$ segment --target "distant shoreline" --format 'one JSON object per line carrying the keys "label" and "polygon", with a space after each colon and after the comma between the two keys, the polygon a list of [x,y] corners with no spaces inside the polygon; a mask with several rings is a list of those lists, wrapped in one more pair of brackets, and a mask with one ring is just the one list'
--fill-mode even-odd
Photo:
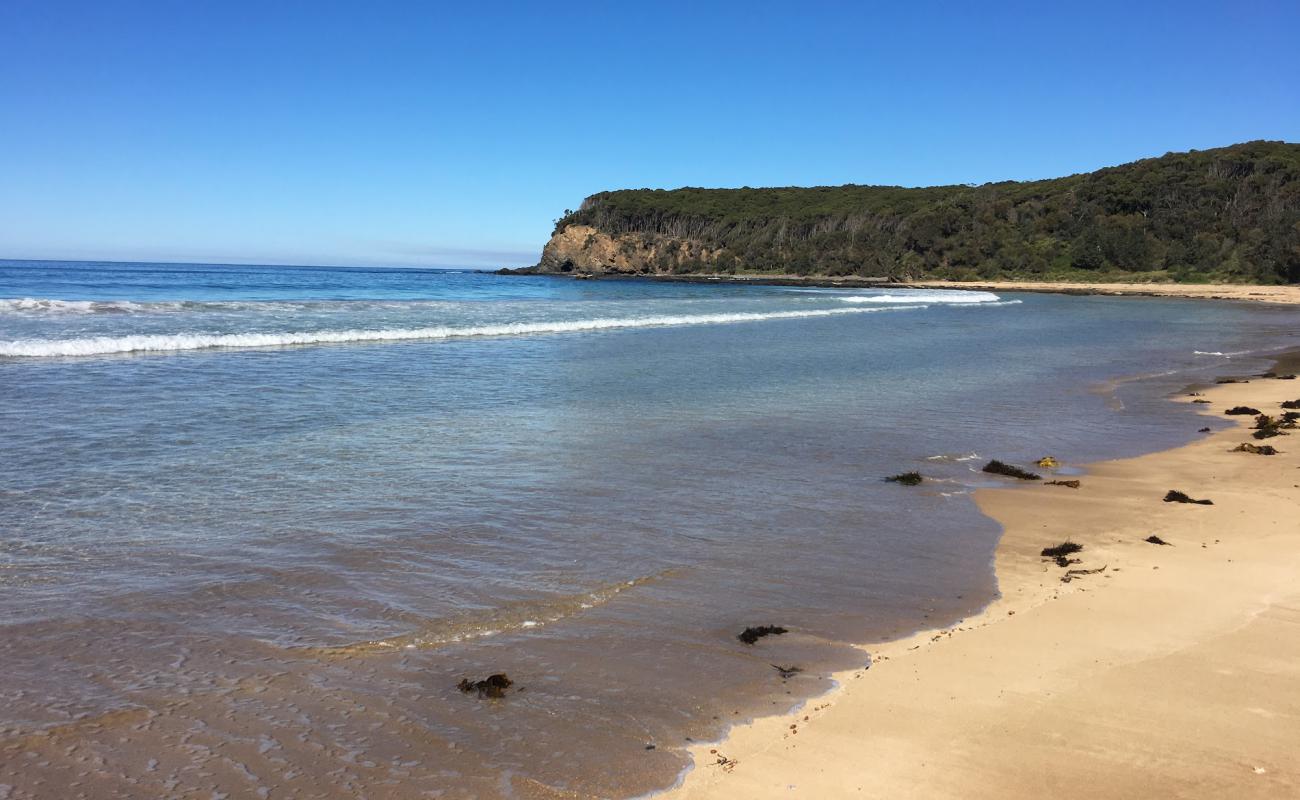
{"label": "distant shoreline", "polygon": [[[1276,418],[1281,402],[1300,399],[1300,381],[1252,377],[1241,382],[1203,387],[1200,396],[1173,398],[1173,402],[1200,402],[1205,418],[1236,423],[1179,448],[1086,466],[1078,488],[1032,484],[977,491],[978,508],[1005,528],[994,560],[1001,596],[980,613],[946,628],[870,646],[872,668],[836,674],[839,688],[792,714],[764,718],[733,729],[722,742],[692,748],[695,766],[664,800],[790,798],[790,788],[807,797],[1074,798],[1164,796],[1294,797],[1300,786],[1291,745],[1300,734],[1300,667],[1296,667],[1295,609],[1300,602],[1300,502],[1294,490],[1300,454],[1294,435],[1256,441],[1250,416],[1223,416],[1227,408],[1249,404]],[[1078,560],[1059,567],[1039,552],[1068,540],[1081,545]],[[1300,351],[1280,355],[1274,372],[1292,374],[1300,363]],[[1177,489],[1213,505],[1161,502],[1167,491]],[[1235,450],[1240,443],[1275,445],[1279,453],[1267,457]]]}
{"label": "distant shoreline", "polygon": [[1226,300],[1289,304],[1300,304],[1300,286],[1283,285],[1228,284],[1130,283],[1114,283],[1110,282],[1080,283],[1060,281],[894,281],[878,278],[783,275],[727,275],[694,273],[669,275],[609,273],[561,273],[521,270],[500,270],[495,274],[550,277],[577,280],[641,280],[686,283],[796,286],[823,288],[896,289],[939,289],[1008,292],[1047,293],[1086,296],[1126,296]]}

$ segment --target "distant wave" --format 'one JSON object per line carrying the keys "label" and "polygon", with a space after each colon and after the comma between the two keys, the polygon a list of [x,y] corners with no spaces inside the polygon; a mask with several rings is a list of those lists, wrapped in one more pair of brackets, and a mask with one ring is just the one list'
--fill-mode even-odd
{"label": "distant wave", "polygon": [[0,299],[0,313],[94,313],[126,313],[143,310],[147,304],[137,303],[129,301],[74,301],[38,298],[14,298],[12,299]]}
{"label": "distant wave", "polygon": [[609,329],[719,324],[833,316],[877,311],[922,309],[924,305],[877,308],[846,308],[754,313],[732,313],[652,316],[628,318],[604,318],[566,321],[516,323],[460,327],[441,326],[403,329],[361,329],[258,333],[202,333],[146,334],[65,339],[24,339],[0,342],[0,357],[33,358],[212,349],[251,348],[334,343],[426,340],[592,331]]}
{"label": "distant wave", "polygon": [[1242,351],[1227,352],[1213,351],[1201,351],[1197,350],[1193,351],[1193,355],[1212,356],[1230,358],[1243,355],[1249,355],[1255,352],[1250,350]]}
{"label": "distant wave", "polygon": [[842,302],[853,303],[904,304],[911,303],[940,304],[974,304],[999,302],[1001,298],[996,294],[985,292],[957,290],[902,290],[895,292],[888,292],[880,294],[840,296],[836,298]]}
{"label": "distant wave", "polygon": [[0,299],[0,314],[136,314],[190,312],[281,311],[296,312],[345,311],[349,312],[380,309],[438,308],[455,305],[456,301],[440,300],[329,300],[237,300],[215,301],[182,300],[172,301],[88,300],[67,300],[39,298]]}

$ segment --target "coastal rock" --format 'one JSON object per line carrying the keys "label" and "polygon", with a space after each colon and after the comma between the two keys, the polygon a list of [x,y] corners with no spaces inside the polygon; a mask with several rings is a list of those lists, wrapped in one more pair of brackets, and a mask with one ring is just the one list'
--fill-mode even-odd
{"label": "coastal rock", "polygon": [[607,274],[624,275],[669,274],[680,272],[707,271],[722,257],[724,251],[687,239],[678,239],[650,233],[634,233],[608,234],[588,225],[572,224],[556,231],[544,247],[540,260],[534,269],[538,273],[561,274],[589,277]]}
{"label": "coastal rock", "polygon": [[913,471],[890,476],[884,479],[888,482],[895,482],[907,486],[912,486],[919,485],[923,480],[923,476],[918,472]]}
{"label": "coastal rock", "polygon": [[1247,406],[1237,406],[1224,411],[1225,415],[1250,415],[1254,416],[1262,414],[1260,410]]}

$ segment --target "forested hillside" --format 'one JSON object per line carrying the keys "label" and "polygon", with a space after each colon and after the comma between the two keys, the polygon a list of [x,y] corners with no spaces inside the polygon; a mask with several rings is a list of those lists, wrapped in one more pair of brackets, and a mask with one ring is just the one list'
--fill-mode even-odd
{"label": "forested hillside", "polygon": [[812,188],[625,190],[598,193],[559,220],[538,270],[673,273],[786,273],[807,275],[979,279],[1170,279],[1183,281],[1300,282],[1300,144],[1260,141],[1211,150],[1176,153],[1088,173],[1049,180],[919,188],[850,185]]}

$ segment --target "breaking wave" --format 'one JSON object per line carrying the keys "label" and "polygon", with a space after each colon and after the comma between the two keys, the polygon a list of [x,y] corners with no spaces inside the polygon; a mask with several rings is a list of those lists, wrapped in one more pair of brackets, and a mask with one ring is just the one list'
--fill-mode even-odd
{"label": "breaking wave", "polygon": [[792,311],[606,318],[567,321],[525,322],[459,327],[444,326],[388,329],[361,329],[278,332],[145,334],[63,339],[23,339],[0,342],[0,357],[25,358],[84,356],[146,352],[164,352],[209,349],[235,349],[340,343],[427,340],[593,331],[610,329],[719,324],[833,316],[876,311],[922,309],[924,305],[882,308],[842,308]]}
{"label": "breaking wave", "polygon": [[837,297],[840,302],[866,304],[903,304],[914,303],[937,304],[972,304],[993,303],[1001,301],[1000,295],[986,292],[955,290],[901,290],[894,292],[887,292],[879,294],[851,295]]}
{"label": "breaking wave", "polygon": [[244,311],[267,312],[350,312],[381,309],[402,310],[417,308],[440,308],[454,305],[454,301],[436,300],[261,300],[195,301],[66,300],[40,298],[0,298],[0,314],[42,314],[46,315],[69,314],[164,314],[182,312],[239,312]]}

